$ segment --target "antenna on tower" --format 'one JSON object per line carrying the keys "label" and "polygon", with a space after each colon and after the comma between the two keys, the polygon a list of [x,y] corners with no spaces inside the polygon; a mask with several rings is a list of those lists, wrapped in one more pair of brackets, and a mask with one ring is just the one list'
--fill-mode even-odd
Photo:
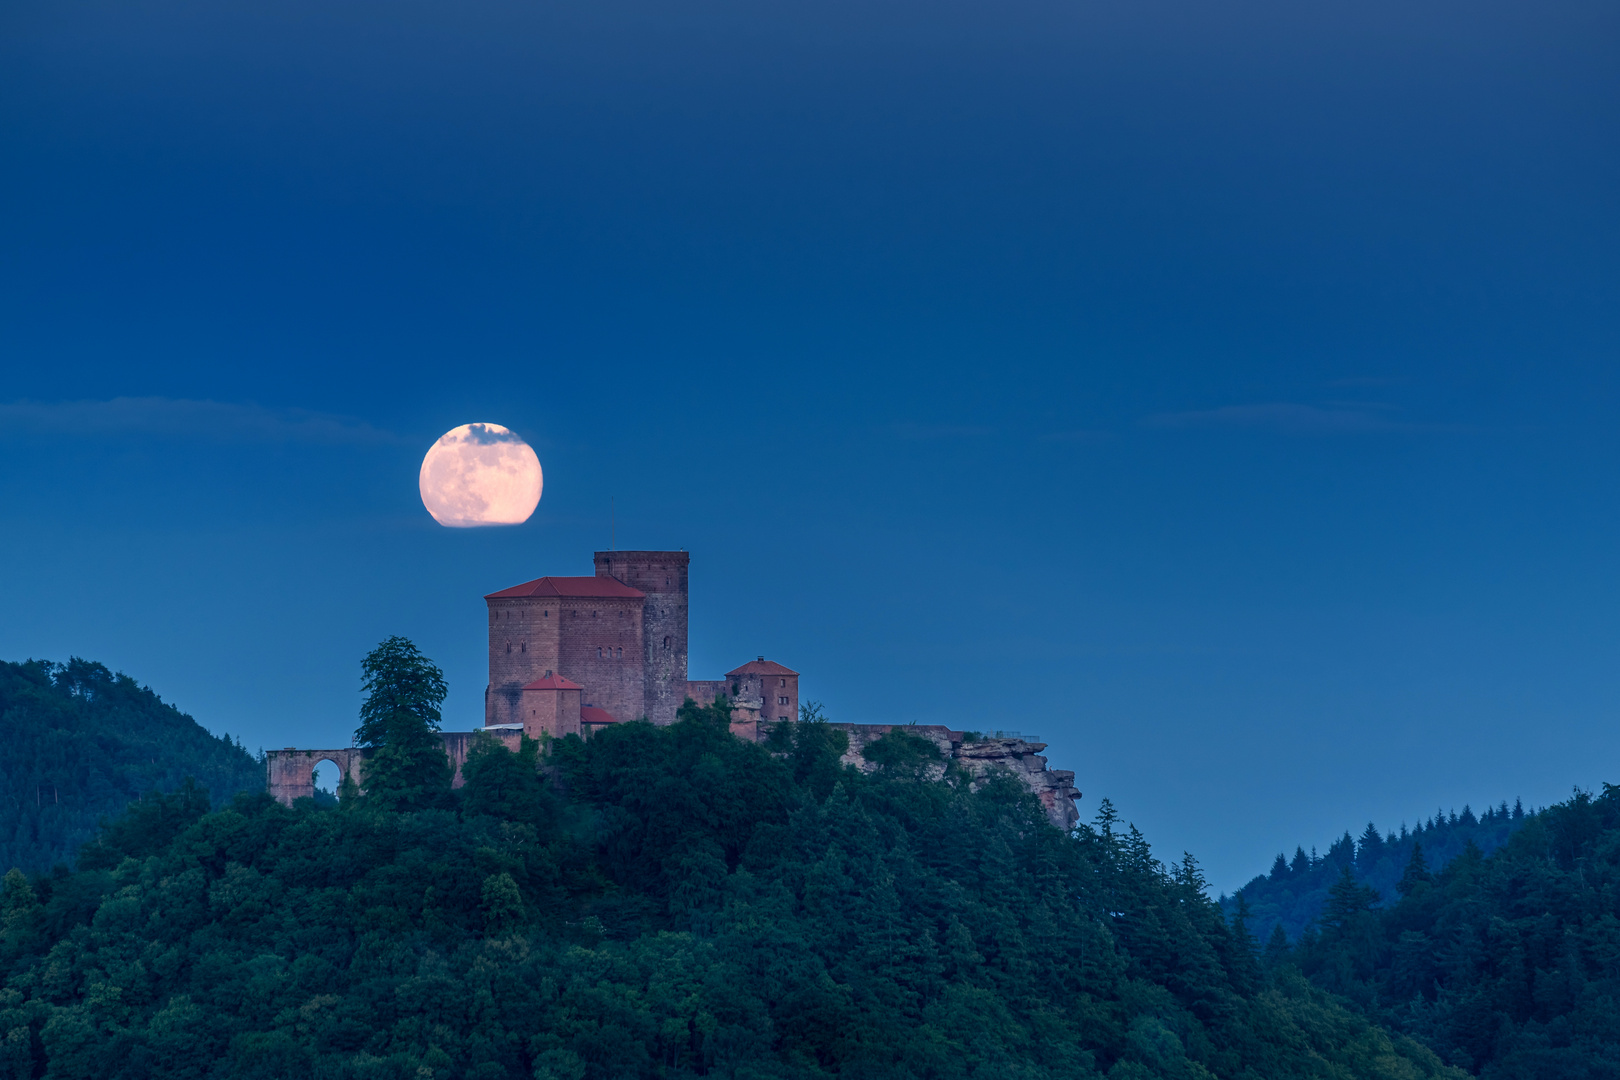
{"label": "antenna on tower", "polygon": [[616,534],[616,514],[615,497],[610,497],[610,551],[615,550]]}

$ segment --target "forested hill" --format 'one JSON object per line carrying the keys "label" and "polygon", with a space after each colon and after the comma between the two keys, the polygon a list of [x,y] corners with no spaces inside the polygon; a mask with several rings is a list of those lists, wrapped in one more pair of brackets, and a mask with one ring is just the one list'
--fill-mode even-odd
{"label": "forested hill", "polygon": [[1488,857],[1469,847],[1437,874],[1416,857],[1404,868],[1391,904],[1374,909],[1370,891],[1342,869],[1320,923],[1293,951],[1274,941],[1267,955],[1273,968],[1296,966],[1317,984],[1358,1004],[1369,1016],[1423,1040],[1450,1061],[1488,1080],[1593,1080],[1620,1077],[1620,788],[1606,784],[1600,797],[1583,793],[1525,819],[1503,847]]}
{"label": "forested hill", "polygon": [[361,1080],[655,1080],[705,1076],[758,1080],[1096,1080],[1463,1077],[1413,1040],[1385,1033],[1282,965],[1266,976],[1245,931],[1227,926],[1191,859],[1169,869],[1104,805],[1094,825],[1065,835],[1016,780],[974,789],[957,773],[937,781],[937,750],[900,729],[867,749],[870,776],[841,765],[845,737],[820,723],[779,726],[769,746],[734,739],[725,701],[662,728],[634,722],[515,753],[490,740],[475,748],[453,793],[440,745],[381,709],[367,790],[330,809],[305,799],[290,810],[257,793],[211,813],[196,792],[137,804],[66,876],[9,874],[0,901],[0,1027],[9,1075],[54,1077],[316,1077]]}
{"label": "forested hill", "polygon": [[237,743],[213,735],[145,687],[99,664],[75,658],[64,665],[38,661],[0,664],[0,868],[48,869],[53,863],[70,861],[78,846],[94,835],[101,819],[120,815],[131,800],[149,792],[175,790],[190,776],[217,801],[263,784],[263,768]]}
{"label": "forested hill", "polygon": [[[1498,848],[1531,817],[1516,800],[1512,809],[1505,802],[1477,817],[1466,805],[1461,814],[1437,812],[1433,818],[1409,830],[1403,822],[1399,833],[1383,834],[1370,822],[1357,841],[1348,831],[1322,855],[1297,848],[1291,860],[1279,853],[1269,873],[1253,879],[1239,890],[1247,906],[1249,925],[1263,941],[1279,923],[1290,941],[1296,941],[1325,912],[1331,890],[1345,867],[1350,867],[1358,881],[1376,891],[1384,902],[1394,903],[1397,885],[1415,847],[1420,845],[1429,867],[1439,870],[1471,845],[1486,855]],[[1219,900],[1229,918],[1236,913],[1236,895]]]}

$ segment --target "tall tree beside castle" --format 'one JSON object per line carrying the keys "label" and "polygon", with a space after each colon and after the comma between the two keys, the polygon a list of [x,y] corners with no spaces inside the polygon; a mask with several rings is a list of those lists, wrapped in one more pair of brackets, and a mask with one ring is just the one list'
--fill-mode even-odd
{"label": "tall tree beside castle", "polygon": [[435,805],[449,795],[453,771],[438,732],[447,687],[440,669],[418,651],[410,639],[392,635],[377,646],[361,663],[367,697],[360,710],[361,723],[355,734],[357,742],[371,751],[363,765],[367,802],[393,809],[418,808]]}

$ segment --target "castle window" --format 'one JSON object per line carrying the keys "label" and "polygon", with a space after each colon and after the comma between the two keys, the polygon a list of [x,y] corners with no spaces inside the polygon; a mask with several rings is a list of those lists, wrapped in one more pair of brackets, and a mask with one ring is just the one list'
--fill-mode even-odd
{"label": "castle window", "polygon": [[663,649],[668,650],[671,646],[671,640],[670,636],[666,635],[663,640]]}
{"label": "castle window", "polygon": [[598,647],[597,650],[598,658],[603,658],[603,651],[602,647]]}
{"label": "castle window", "polygon": [[511,650],[510,642],[508,641],[505,647],[507,653],[510,654]]}
{"label": "castle window", "polygon": [[616,648],[616,658],[622,658],[622,654],[623,652],[622,647]]}
{"label": "castle window", "polygon": [[593,618],[598,617],[598,612],[594,610],[591,612]]}
{"label": "castle window", "polygon": [[520,652],[526,653],[526,642],[520,643]]}
{"label": "castle window", "polygon": [[779,686],[784,686],[785,688],[785,679],[779,679]]}
{"label": "castle window", "polygon": [[543,617],[549,618],[549,611],[548,609],[543,611]]}

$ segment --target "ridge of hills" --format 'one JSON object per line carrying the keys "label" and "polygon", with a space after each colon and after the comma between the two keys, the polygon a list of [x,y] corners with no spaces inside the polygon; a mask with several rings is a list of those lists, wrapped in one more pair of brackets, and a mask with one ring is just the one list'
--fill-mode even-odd
{"label": "ridge of hills", "polygon": [[[685,708],[669,728],[636,723],[510,750],[490,739],[473,748],[456,791],[430,726],[386,709],[376,760],[388,764],[363,793],[284,807],[258,790],[217,803],[198,782],[136,800],[78,849],[77,870],[5,874],[0,907],[0,1075],[37,1078],[353,1078],[357,1080],[780,1078],[1086,1080],[1270,1080],[1275,1077],[1480,1080],[1620,1080],[1620,786],[1528,813],[1517,807],[1439,817],[1402,836],[1343,837],[1318,859],[1300,852],[1231,897],[1213,901],[1193,857],[1166,866],[1104,798],[1093,821],[1063,833],[1015,780],[978,782],[942,764],[934,745],[899,729],[863,750],[870,772],[844,765],[845,737],[822,722],[792,725],[763,746],[731,737],[725,702]],[[180,715],[128,679],[82,665],[8,665],[37,698]],[[1277,897],[1321,905],[1295,937],[1276,916],[1262,948],[1250,932]]]}
{"label": "ridge of hills", "polygon": [[45,661],[0,662],[0,804],[0,868],[43,870],[72,860],[79,846],[95,836],[100,820],[119,816],[130,802],[149,792],[173,790],[192,777],[216,802],[263,784],[263,767],[235,741],[212,735],[194,720],[124,674],[115,674],[102,664],[75,658],[62,665]]}

